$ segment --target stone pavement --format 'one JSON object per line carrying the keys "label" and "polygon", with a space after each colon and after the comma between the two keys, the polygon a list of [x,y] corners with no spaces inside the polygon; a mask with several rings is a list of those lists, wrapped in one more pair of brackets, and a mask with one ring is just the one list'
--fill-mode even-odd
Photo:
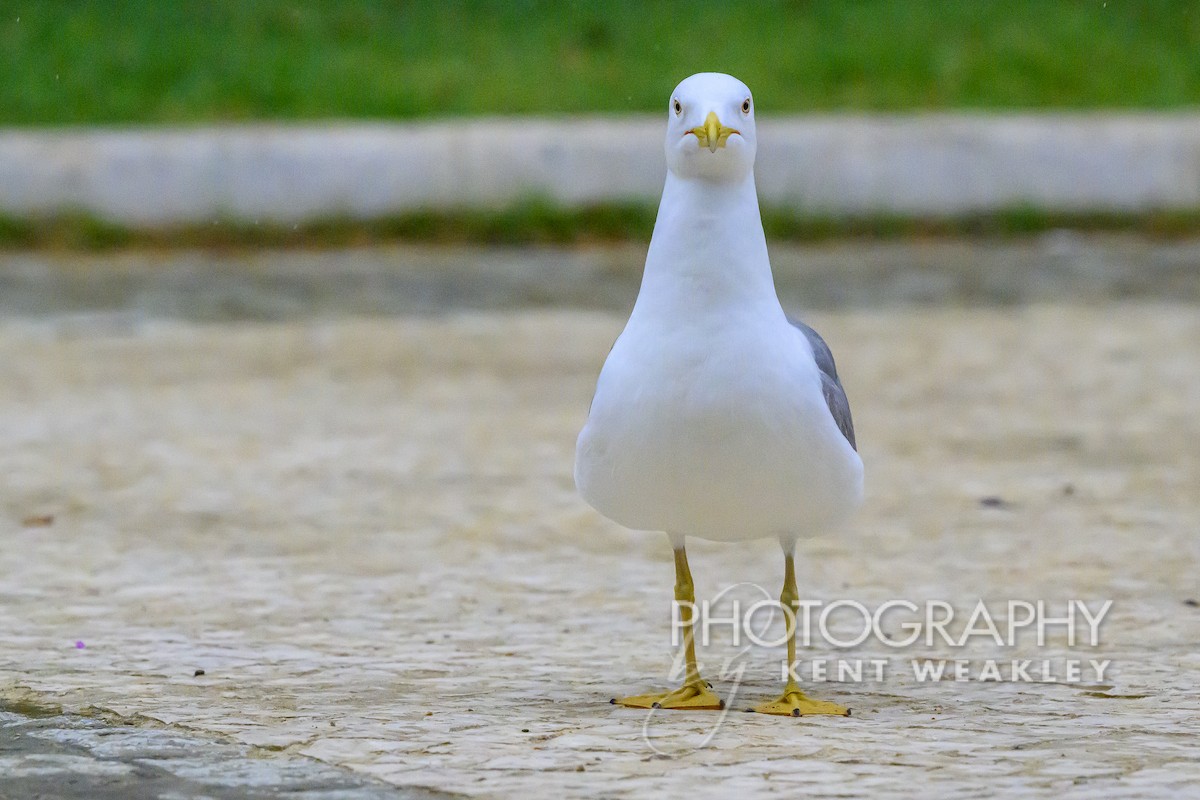
{"label": "stone pavement", "polygon": [[108,722],[71,715],[37,713],[37,707],[16,707],[35,716],[0,711],[0,798],[28,800],[60,798],[71,800],[134,800],[204,798],[215,800],[263,800],[283,794],[299,800],[441,800],[452,796],[423,789],[401,789],[314,760],[295,756],[257,757],[252,747],[230,744],[181,731]]}
{"label": "stone pavement", "polygon": [[[867,506],[849,529],[800,543],[800,594],[823,601],[943,600],[966,612],[978,601],[1112,602],[1098,646],[1069,645],[1059,629],[1044,644],[891,647],[875,639],[844,648],[817,641],[802,659],[888,659],[884,679],[814,684],[813,694],[852,706],[852,718],[769,718],[737,711],[778,691],[781,648],[741,649],[721,630],[700,655],[730,714],[651,714],[609,706],[609,697],[668,684],[671,568],[665,536],[625,532],[590,511],[573,492],[570,459],[598,368],[622,321],[618,313],[544,310],[216,324],[145,318],[116,327],[9,317],[0,327],[0,475],[0,702],[117,727],[164,732],[185,749],[229,748],[235,765],[253,757],[283,775],[298,758],[336,767],[347,796],[376,797],[355,778],[471,796],[544,798],[774,795],[828,797],[1175,796],[1200,784],[1199,484],[1200,307],[1190,303],[1121,301],[964,308],[845,309],[809,315],[838,352],[867,470]],[[1107,673],[1077,682],[916,680],[910,660],[1107,659]],[[773,542],[737,546],[694,542],[691,560],[701,598],[745,581],[777,593],[783,566]],[[23,772],[0,776],[0,797],[29,776],[28,760]],[[206,787],[220,783],[216,768],[187,773]]]}
{"label": "stone pavement", "polygon": [[[391,246],[322,251],[141,251],[89,254],[51,251],[0,253],[0,318],[49,319],[58,330],[103,328],[110,332],[158,318],[217,323],[229,320],[282,321],[314,317],[443,314],[449,309],[502,310],[537,307],[605,310],[627,314],[638,291],[646,250],[645,243],[584,247]],[[817,244],[772,244],[771,257],[780,298],[787,308],[834,309],[907,305],[1016,305],[1047,302],[1097,304],[1115,298],[1200,304],[1200,240],[1173,240],[1124,235],[1082,235],[1063,230],[1025,239],[897,241],[840,241]]]}

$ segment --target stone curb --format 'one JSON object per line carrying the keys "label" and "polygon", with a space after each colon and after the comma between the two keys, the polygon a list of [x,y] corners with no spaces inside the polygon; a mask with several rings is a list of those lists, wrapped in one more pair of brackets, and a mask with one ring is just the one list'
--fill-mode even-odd
{"label": "stone curb", "polygon": [[[114,222],[138,226],[203,223],[217,219],[290,223],[331,216],[370,218],[419,210],[497,205],[537,195],[568,206],[608,202],[657,202],[663,179],[662,122],[658,117],[547,119],[506,118],[407,124],[364,123],[245,126],[179,129],[0,130],[0,214],[28,218],[81,210]],[[1106,114],[859,116],[820,116],[767,119],[760,125],[757,175],[762,202],[816,214],[959,215],[1028,205],[1047,212],[1139,212],[1200,207],[1200,113]]]}

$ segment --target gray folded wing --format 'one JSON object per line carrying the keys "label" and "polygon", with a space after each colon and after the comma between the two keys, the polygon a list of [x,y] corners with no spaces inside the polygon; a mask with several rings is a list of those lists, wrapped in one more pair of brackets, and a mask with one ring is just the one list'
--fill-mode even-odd
{"label": "gray folded wing", "polygon": [[804,334],[812,346],[816,363],[821,373],[823,395],[830,412],[839,429],[853,448],[857,450],[853,425],[849,403],[837,374],[835,362],[831,350],[823,339],[813,328],[797,320],[790,320],[793,325]]}

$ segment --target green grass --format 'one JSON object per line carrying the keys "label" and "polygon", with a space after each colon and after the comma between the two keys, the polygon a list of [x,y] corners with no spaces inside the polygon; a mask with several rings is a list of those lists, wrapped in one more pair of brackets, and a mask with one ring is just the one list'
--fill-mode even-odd
{"label": "green grass", "polygon": [[972,108],[1172,108],[1200,106],[1200,3],[1195,0],[802,0],[748,3],[692,1],[659,3],[414,0],[408,2],[241,0],[43,0],[0,3],[0,124],[185,123],[255,119],[408,118],[486,114],[637,112],[661,109],[674,82],[695,71],[728,71],[748,81],[763,112]]}
{"label": "green grass", "polygon": [[[229,220],[211,224],[141,229],[108,223],[82,213],[43,219],[22,219],[0,216],[0,250],[41,249],[79,251],[106,251],[127,248],[193,248],[221,250],[263,248],[340,248],[402,242],[407,243],[514,245],[573,245],[628,241],[649,241],[657,209],[648,205],[609,205],[586,208],[565,208],[534,199],[501,209],[422,212],[369,220],[323,219],[296,226],[260,224]],[[875,215],[858,217],[813,216],[769,207],[763,209],[763,223],[769,241],[813,242],[844,238],[909,239],[964,237],[1015,237],[1067,228],[1079,231],[1125,231],[1157,238],[1191,237],[1200,233],[1200,209],[1134,214],[1066,214],[1019,206],[996,213],[934,218]]]}

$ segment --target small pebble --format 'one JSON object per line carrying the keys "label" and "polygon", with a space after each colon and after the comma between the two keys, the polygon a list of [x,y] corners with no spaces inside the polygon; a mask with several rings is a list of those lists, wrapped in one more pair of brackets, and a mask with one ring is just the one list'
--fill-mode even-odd
{"label": "small pebble", "polygon": [[194,677],[201,676],[205,675],[206,673],[204,669],[195,669],[194,672]]}
{"label": "small pebble", "polygon": [[1200,601],[1190,598],[1183,601],[1185,606],[1192,607],[1200,607]]}

